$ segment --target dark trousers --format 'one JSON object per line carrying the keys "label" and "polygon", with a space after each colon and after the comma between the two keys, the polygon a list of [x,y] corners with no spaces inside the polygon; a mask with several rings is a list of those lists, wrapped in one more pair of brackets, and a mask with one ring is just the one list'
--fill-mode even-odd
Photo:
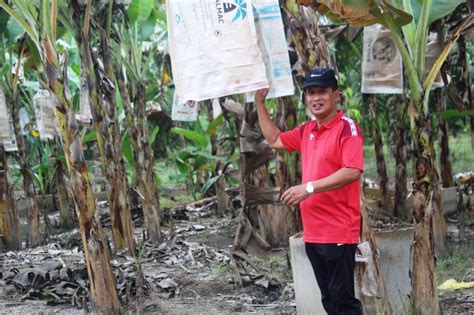
{"label": "dark trousers", "polygon": [[362,307],[360,301],[355,297],[354,288],[354,276],[356,244],[345,244],[338,246],[335,244],[321,244],[305,243],[305,247],[307,255],[311,263],[321,292],[322,302],[324,308],[329,315],[354,314],[362,314]]}

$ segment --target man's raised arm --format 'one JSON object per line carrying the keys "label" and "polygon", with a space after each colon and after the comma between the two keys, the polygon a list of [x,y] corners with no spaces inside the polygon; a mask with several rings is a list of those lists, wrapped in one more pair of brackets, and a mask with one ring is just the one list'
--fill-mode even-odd
{"label": "man's raised arm", "polygon": [[267,89],[261,89],[256,92],[255,99],[255,104],[257,108],[258,119],[263,134],[270,147],[276,149],[285,149],[279,137],[281,132],[276,126],[273,122],[266,108],[265,104],[265,100],[269,90]]}

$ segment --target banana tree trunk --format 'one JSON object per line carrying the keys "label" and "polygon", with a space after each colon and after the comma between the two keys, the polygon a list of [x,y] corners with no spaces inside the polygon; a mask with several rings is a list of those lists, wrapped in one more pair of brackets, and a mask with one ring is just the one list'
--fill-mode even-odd
{"label": "banana tree trunk", "polygon": [[[463,68],[463,73],[461,81],[463,94],[463,101],[469,105],[467,109],[474,110],[474,104],[472,94],[473,90],[472,89],[472,78],[471,73],[470,58],[467,52],[467,47],[465,37],[461,36],[458,43],[459,47],[460,56],[459,57],[461,60]],[[474,116],[471,115],[469,119],[471,132],[471,145],[473,151],[474,149]]]}
{"label": "banana tree trunk", "polygon": [[[432,196],[431,211],[433,226],[433,237],[436,255],[439,257],[447,257],[448,253],[447,248],[447,228],[445,219],[444,214],[443,203],[441,193],[440,182],[438,172],[434,165],[431,177],[431,184],[433,188]],[[435,164],[436,158],[434,146],[434,141],[431,137],[429,145],[430,150],[433,161]],[[430,134],[434,136],[434,132]]]}
{"label": "banana tree trunk", "polygon": [[[279,246],[288,245],[289,237],[299,231],[296,216],[296,211],[293,211],[290,207],[280,204],[276,204],[274,207],[274,224],[271,225],[275,227],[272,233],[275,234],[274,238],[276,242],[275,246]],[[295,171],[297,168],[298,156],[294,154],[290,154],[280,151],[276,153],[275,187],[288,187],[298,183]],[[289,97],[276,99],[276,124],[280,130],[290,130],[297,126],[297,114],[296,109]]]}
{"label": "banana tree trunk", "polygon": [[159,241],[161,237],[160,221],[159,192],[156,186],[155,174],[153,168],[154,158],[148,141],[149,135],[145,112],[145,104],[146,98],[144,86],[140,84],[135,92],[134,101],[134,108],[132,108],[128,90],[128,86],[125,82],[125,78],[120,64],[118,64],[116,70],[120,91],[122,98],[125,115],[125,123],[131,146],[134,153],[135,185],[139,190],[142,201],[142,206],[146,230],[149,238],[154,241]]}
{"label": "banana tree trunk", "polygon": [[[217,200],[216,216],[223,216],[227,209],[227,197],[225,191],[225,180],[223,176],[221,176],[214,185],[215,193]],[[212,155],[216,156],[222,154],[220,146],[219,147],[216,133],[210,135],[211,151]],[[209,122],[213,121],[214,117],[213,108],[212,102],[209,101],[205,103],[206,112]],[[222,164],[220,161],[216,161],[212,176],[217,176],[222,169]]]}
{"label": "banana tree trunk", "polygon": [[368,102],[370,114],[371,118],[373,122],[372,131],[372,135],[373,139],[376,158],[377,169],[379,186],[381,190],[381,196],[380,205],[383,210],[391,214],[393,212],[392,210],[388,188],[388,177],[383,149],[383,143],[382,136],[378,120],[376,108],[376,94],[372,94],[368,96]]}
{"label": "banana tree trunk", "polygon": [[401,95],[396,103],[395,101],[397,119],[396,134],[396,147],[395,160],[396,164],[395,177],[395,185],[394,208],[394,216],[405,220],[409,218],[406,202],[408,193],[407,186],[407,168],[406,164],[407,158],[407,153],[405,140],[406,136],[405,130],[406,126],[406,103],[403,97]]}
{"label": "banana tree trunk", "polygon": [[[63,84],[67,81],[67,69],[61,74],[55,48],[47,36],[44,42],[44,67],[49,83],[49,88],[56,97],[57,101],[54,112],[59,127],[60,135],[71,180],[71,187],[79,223],[90,284],[91,294],[95,307],[99,312],[108,313],[119,313],[121,308],[116,289],[115,278],[111,268],[107,240],[96,213],[95,202],[88,174],[86,163],[82,149],[82,140],[76,120],[67,85]],[[67,54],[64,64],[67,65]]]}
{"label": "banana tree trunk", "polygon": [[119,123],[117,112],[115,81],[115,75],[112,64],[112,58],[107,39],[106,34],[102,32],[102,49],[104,68],[107,80],[103,81],[103,92],[105,96],[104,108],[106,136],[105,157],[107,161],[107,166],[105,170],[106,176],[110,184],[108,190],[109,196],[109,200],[113,200],[110,210],[112,222],[112,228],[118,248],[124,248],[124,242],[132,255],[134,248],[133,229],[129,198],[127,178],[124,162]]}
{"label": "banana tree trunk", "polygon": [[65,170],[62,162],[58,159],[59,155],[58,149],[56,141],[51,141],[50,144],[52,149],[52,153],[53,157],[56,157],[54,164],[55,171],[53,179],[54,185],[54,202],[56,206],[59,210],[60,222],[60,226],[63,228],[69,228],[73,226],[74,222],[73,217],[73,213],[70,207],[70,198],[66,181],[64,177]]}
{"label": "banana tree trunk", "polygon": [[[258,222],[260,229],[260,235],[255,231],[248,217],[252,217],[250,212],[246,212],[246,210],[253,211],[249,207],[249,195],[247,187],[253,182],[260,187],[264,186],[267,181],[268,176],[267,163],[273,159],[272,150],[263,144],[264,140],[263,136],[256,130],[257,116],[256,108],[253,104],[245,103],[244,116],[240,133],[240,148],[242,164],[241,169],[242,184],[241,185],[241,192],[243,207],[240,212],[239,217],[242,219],[237,229],[234,245],[235,249],[241,249],[246,250],[246,246],[251,235],[256,239],[257,243],[262,249],[267,250],[271,247],[268,239],[271,235],[268,231],[273,230],[270,225],[272,221],[267,218],[273,214],[273,208],[272,201],[263,201],[260,199],[262,195],[257,192],[258,205],[257,209],[258,217]],[[257,191],[256,186],[253,186],[252,192]],[[258,173],[252,176],[256,169]]]}
{"label": "banana tree trunk", "polygon": [[[81,61],[85,70],[89,94],[93,122],[96,132],[98,145],[103,169],[108,182],[107,190],[112,228],[114,238],[115,250],[118,251],[126,247],[131,255],[134,249],[130,207],[128,199],[128,190],[123,162],[123,157],[115,97],[112,78],[104,77],[102,80],[99,73],[103,70],[97,61],[92,55],[89,40],[90,1],[88,3],[85,14],[84,23],[80,45],[80,49]],[[102,49],[109,73],[111,66],[110,54],[104,34],[102,37]],[[104,93],[106,99],[101,98]]]}
{"label": "banana tree trunk", "polygon": [[[452,167],[450,155],[449,142],[449,136],[448,129],[447,120],[439,116],[438,121],[438,133],[440,149],[440,158],[439,163],[440,167],[441,181],[443,187],[450,187],[454,186],[454,180],[452,171]],[[437,110],[439,112],[446,110],[445,95],[444,89],[439,88],[434,91],[434,96],[436,100]]]}
{"label": "banana tree trunk", "polygon": [[139,188],[144,197],[144,212],[146,225],[149,236],[153,241],[157,241],[161,239],[160,218],[160,214],[159,191],[156,184],[156,176],[154,170],[154,156],[149,143],[149,132],[146,117],[145,106],[146,98],[144,85],[140,85],[137,90],[137,94],[134,101],[138,134],[135,140],[138,147],[135,156],[135,163],[138,168],[137,173],[139,180]]}
{"label": "banana tree trunk", "polygon": [[433,232],[433,208],[432,200],[437,177],[433,157],[430,146],[430,121],[424,115],[421,104],[415,108],[413,101],[411,101],[409,112],[413,122],[411,125],[412,129],[414,148],[415,168],[413,189],[412,193],[413,197],[414,205],[412,212],[414,227],[414,238],[411,249],[411,273],[412,297],[416,314],[441,314],[438,295],[436,288],[435,250]]}
{"label": "banana tree trunk", "polygon": [[5,250],[19,250],[21,246],[18,211],[17,210],[16,203],[13,194],[13,190],[10,184],[8,176],[8,168],[6,154],[2,143],[0,143],[0,233],[2,236],[3,245]]}
{"label": "banana tree trunk", "polygon": [[19,99],[19,91],[16,89],[13,94],[13,99],[12,110],[11,110],[15,135],[18,149],[18,153],[17,158],[20,165],[20,169],[23,180],[23,187],[28,205],[27,210],[27,221],[28,225],[27,238],[27,244],[33,247],[40,244],[40,239],[39,214],[38,207],[35,199],[36,195],[32,176],[28,162],[28,154],[24,137],[21,129],[19,115],[20,102]]}
{"label": "banana tree trunk", "polygon": [[[278,231],[276,225],[276,218],[275,218],[277,210],[274,205],[270,204],[263,204],[257,206],[260,235],[267,243],[274,247],[279,246],[278,242],[279,234],[286,234],[284,230]],[[264,165],[259,168],[255,174],[255,183],[257,187],[261,187],[268,186],[270,176],[267,165]]]}

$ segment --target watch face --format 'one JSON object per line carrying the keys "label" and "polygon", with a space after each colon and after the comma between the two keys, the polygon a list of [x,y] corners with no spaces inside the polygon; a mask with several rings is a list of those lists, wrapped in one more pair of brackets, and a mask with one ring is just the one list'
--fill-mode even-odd
{"label": "watch face", "polygon": [[306,187],[306,191],[311,194],[312,193],[314,192],[314,188],[310,182],[308,183],[307,183]]}

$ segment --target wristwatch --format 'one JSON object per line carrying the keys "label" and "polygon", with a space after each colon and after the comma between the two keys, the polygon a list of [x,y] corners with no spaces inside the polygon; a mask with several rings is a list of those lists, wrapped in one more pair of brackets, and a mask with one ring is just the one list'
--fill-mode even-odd
{"label": "wristwatch", "polygon": [[306,188],[306,192],[311,195],[312,194],[314,193],[314,188],[311,182],[312,181],[308,182],[307,181]]}

